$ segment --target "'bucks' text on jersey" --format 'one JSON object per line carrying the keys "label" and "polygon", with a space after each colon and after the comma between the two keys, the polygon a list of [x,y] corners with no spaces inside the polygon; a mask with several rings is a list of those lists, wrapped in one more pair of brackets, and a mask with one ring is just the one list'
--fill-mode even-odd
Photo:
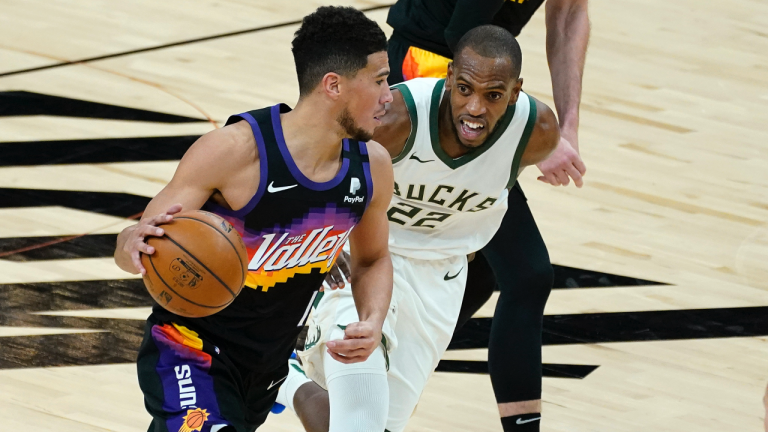
{"label": "'bucks' text on jersey", "polygon": [[444,92],[444,79],[418,78],[395,86],[403,95],[411,121],[411,133],[403,151],[393,161],[396,185],[388,213],[390,223],[390,250],[398,254],[420,259],[438,259],[475,252],[485,246],[499,227],[507,206],[507,188],[515,184],[521,159],[536,120],[535,101],[521,92],[516,103],[509,107],[493,132],[482,146],[455,160],[445,153],[439,143],[438,122],[439,105]]}

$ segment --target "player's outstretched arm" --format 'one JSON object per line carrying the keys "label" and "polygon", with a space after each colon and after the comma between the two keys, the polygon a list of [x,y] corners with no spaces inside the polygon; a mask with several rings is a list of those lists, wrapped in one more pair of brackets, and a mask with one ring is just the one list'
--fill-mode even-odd
{"label": "player's outstretched arm", "polygon": [[163,236],[163,230],[159,225],[170,222],[175,214],[183,210],[198,210],[214,192],[223,190],[236,179],[247,163],[259,158],[254,144],[250,150],[242,141],[248,137],[243,132],[251,133],[246,121],[237,124],[210,132],[201,137],[190,147],[181,160],[171,181],[148,204],[139,223],[124,229],[118,236],[114,257],[117,264],[123,270],[133,274],[146,274],[140,259],[140,253],[153,254],[155,250],[144,241],[147,236]]}
{"label": "player's outstretched arm", "polygon": [[[557,147],[560,140],[560,131],[557,120],[553,111],[544,103],[534,98],[536,104],[537,114],[536,122],[530,138],[521,160],[520,170],[527,166],[534,165],[548,158]],[[533,98],[529,94],[528,97]]]}
{"label": "player's outstretched arm", "polygon": [[365,361],[381,342],[382,326],[389,307],[393,285],[393,270],[388,248],[388,226],[387,211],[393,192],[394,176],[389,154],[382,146],[372,140],[368,145],[373,185],[373,197],[359,224],[355,227],[349,237],[351,252],[351,271],[354,276],[353,295],[360,321],[346,326],[344,340],[328,341],[327,346],[332,357],[343,363],[355,363]]}
{"label": "player's outstretched arm", "polygon": [[581,98],[583,73],[590,30],[588,14],[588,0],[547,0],[545,4],[546,16],[546,42],[547,56],[552,79],[553,97],[560,121],[561,135],[558,147],[551,157],[537,165],[542,173],[538,180],[557,186],[568,186],[571,177],[577,187],[583,186],[582,177],[586,172],[586,167],[579,154],[578,130],[579,124],[579,107]]}

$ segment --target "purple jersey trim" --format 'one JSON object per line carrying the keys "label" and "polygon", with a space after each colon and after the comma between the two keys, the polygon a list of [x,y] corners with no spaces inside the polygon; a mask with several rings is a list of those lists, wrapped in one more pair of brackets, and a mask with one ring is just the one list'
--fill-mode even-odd
{"label": "purple jersey trim", "polygon": [[251,126],[253,135],[257,144],[257,148],[260,161],[260,174],[259,185],[256,193],[244,207],[235,211],[227,209],[211,201],[206,202],[206,207],[215,213],[241,218],[253,210],[260,200],[266,190],[268,171],[267,153],[263,137],[257,122],[252,115],[246,112],[233,117],[239,117],[247,121]]}
{"label": "purple jersey trim", "polygon": [[[368,206],[373,197],[373,184],[369,162],[363,162],[362,165],[364,172],[366,182],[367,190],[367,195],[365,205],[366,210]],[[359,142],[360,153],[364,155],[368,154],[366,143],[362,142]]]}
{"label": "purple jersey trim", "polygon": [[[321,183],[315,182],[306,177],[298,168],[289,151],[286,144],[280,118],[280,104],[271,107],[272,121],[278,147],[289,170],[298,183],[309,189],[317,191],[323,191],[331,189],[339,185],[346,175],[348,171],[350,162],[348,158],[343,157],[342,167],[334,178],[327,182]],[[348,149],[349,144],[344,140],[345,149]]]}

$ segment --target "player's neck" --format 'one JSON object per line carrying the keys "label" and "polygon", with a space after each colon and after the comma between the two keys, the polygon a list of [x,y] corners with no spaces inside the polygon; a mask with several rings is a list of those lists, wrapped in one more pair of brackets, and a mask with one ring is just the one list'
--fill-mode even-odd
{"label": "player's neck", "polygon": [[[300,167],[313,171],[331,162],[339,162],[342,148],[343,131],[334,115],[325,108],[317,106],[313,101],[300,100],[292,111],[281,115],[281,121],[286,144],[292,156]],[[299,164],[299,160],[305,160],[305,164]]]}
{"label": "player's neck", "polygon": [[450,108],[450,93],[445,91],[438,109],[438,131],[439,143],[444,152],[450,157],[455,159],[468,153],[470,150],[460,142],[453,124],[452,114]]}

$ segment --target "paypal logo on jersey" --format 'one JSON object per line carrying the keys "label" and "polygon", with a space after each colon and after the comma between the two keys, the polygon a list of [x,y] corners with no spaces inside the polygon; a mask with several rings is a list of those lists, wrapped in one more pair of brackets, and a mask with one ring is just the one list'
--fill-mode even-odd
{"label": "paypal logo on jersey", "polygon": [[[360,181],[357,177],[352,177],[350,183],[350,187],[349,194],[356,194],[359,189],[360,189],[361,185]],[[364,197],[354,196],[356,197],[345,196],[343,201],[346,203],[362,203],[365,199]]]}
{"label": "paypal logo on jersey", "polygon": [[352,177],[350,183],[350,189],[349,193],[352,194],[356,194],[356,192],[360,189],[361,185],[360,181],[357,177]]}

